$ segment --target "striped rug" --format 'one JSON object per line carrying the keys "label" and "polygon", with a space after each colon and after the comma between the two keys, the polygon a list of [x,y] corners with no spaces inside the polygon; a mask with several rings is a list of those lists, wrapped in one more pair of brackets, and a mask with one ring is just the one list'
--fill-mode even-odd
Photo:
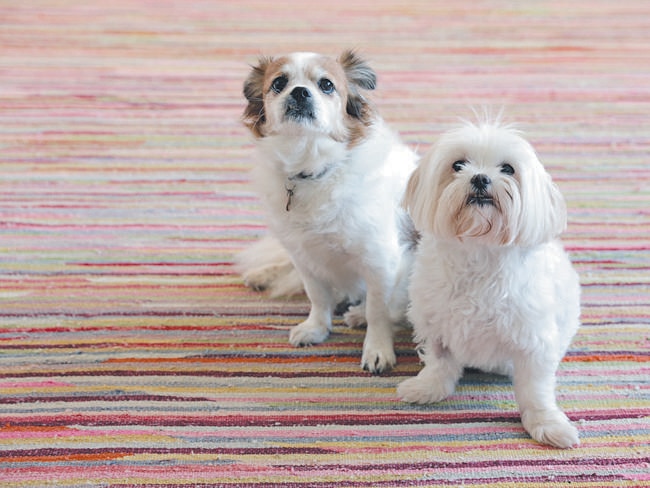
{"label": "striped rug", "polygon": [[[645,0],[510,1],[506,0],[331,0],[324,2],[121,0],[0,0],[0,487],[102,486],[331,487],[463,486],[468,487],[650,487],[650,4]],[[452,397],[436,405],[412,406],[396,401],[395,384],[420,369],[408,331],[398,337],[399,366],[388,374],[372,377],[359,369],[363,332],[337,324],[328,342],[297,350],[287,345],[288,329],[303,320],[309,307],[304,297],[276,301],[245,288],[233,268],[233,255],[265,233],[264,214],[248,185],[252,144],[239,119],[244,106],[241,84],[258,55],[308,49],[335,55],[347,47],[357,48],[379,72],[376,106],[411,146],[421,152],[443,131],[477,107],[503,108],[507,119],[520,123],[565,194],[570,210],[565,242],[583,283],[583,326],[558,374],[558,402],[580,429],[582,446],[565,452],[533,443],[520,424],[509,380],[469,371]]]}

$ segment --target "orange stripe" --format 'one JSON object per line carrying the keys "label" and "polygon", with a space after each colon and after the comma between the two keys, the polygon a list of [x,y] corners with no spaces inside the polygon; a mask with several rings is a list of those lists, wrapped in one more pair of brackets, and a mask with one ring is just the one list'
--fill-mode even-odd
{"label": "orange stripe", "polygon": [[118,453],[91,453],[89,454],[77,454],[48,456],[19,456],[3,458],[3,462],[13,463],[34,462],[59,462],[82,461],[104,461],[117,459],[125,457],[128,454]]}
{"label": "orange stripe", "polygon": [[31,433],[38,432],[58,432],[68,430],[74,430],[64,426],[37,426],[33,425],[25,426],[13,426],[10,424],[6,424],[1,426],[0,427],[0,431],[5,433],[10,432],[20,433],[21,432],[27,432]]}
{"label": "orange stripe", "polygon": [[300,357],[278,357],[274,358],[262,357],[248,357],[204,358],[111,358],[105,361],[105,363],[204,363],[272,363],[277,364],[300,363],[314,363],[323,362],[346,363],[357,363],[361,359],[354,357],[347,357],[331,356],[327,357],[317,356],[302,356]]}
{"label": "orange stripe", "polygon": [[613,354],[594,354],[575,356],[567,356],[562,360],[566,362],[606,362],[617,361],[640,362],[650,362],[650,356],[629,354],[627,353],[621,353],[619,354],[615,353]]}

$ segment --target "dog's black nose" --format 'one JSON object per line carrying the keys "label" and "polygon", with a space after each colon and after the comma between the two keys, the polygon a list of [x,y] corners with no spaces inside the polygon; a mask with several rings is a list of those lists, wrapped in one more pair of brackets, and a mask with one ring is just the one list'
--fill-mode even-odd
{"label": "dog's black nose", "polygon": [[291,92],[291,96],[294,100],[298,101],[302,101],[311,97],[311,93],[310,92],[306,87],[299,86],[294,88]]}
{"label": "dog's black nose", "polygon": [[301,123],[307,120],[312,120],[316,118],[316,113],[314,107],[314,99],[309,89],[303,86],[299,86],[292,89],[286,100],[286,108],[285,115],[287,118]]}
{"label": "dog's black nose", "polygon": [[483,174],[476,174],[471,178],[471,183],[476,190],[481,191],[486,190],[491,183],[491,179],[487,175]]}

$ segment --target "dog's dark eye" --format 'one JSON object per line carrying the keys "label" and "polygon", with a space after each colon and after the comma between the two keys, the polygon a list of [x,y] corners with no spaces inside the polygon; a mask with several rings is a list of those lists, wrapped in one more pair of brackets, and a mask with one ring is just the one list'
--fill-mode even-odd
{"label": "dog's dark eye", "polygon": [[464,160],[458,160],[453,163],[452,167],[455,172],[460,172],[466,164],[467,162]]}
{"label": "dog's dark eye", "polygon": [[288,80],[286,76],[282,75],[274,79],[271,85],[271,89],[276,93],[280,93],[286,86],[288,82]]}
{"label": "dog's dark eye", "polygon": [[513,175],[515,172],[514,168],[509,164],[507,163],[503,163],[501,166],[501,173],[503,173],[507,175]]}
{"label": "dog's dark eye", "polygon": [[318,83],[318,85],[322,92],[326,94],[331,94],[334,90],[334,85],[331,80],[330,80],[326,78],[322,78]]}

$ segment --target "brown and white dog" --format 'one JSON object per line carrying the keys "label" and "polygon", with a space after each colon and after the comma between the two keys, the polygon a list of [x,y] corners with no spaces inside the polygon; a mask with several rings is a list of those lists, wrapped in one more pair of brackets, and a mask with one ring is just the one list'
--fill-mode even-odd
{"label": "brown and white dog", "polygon": [[293,53],[285,56],[261,58],[244,83],[244,94],[248,102],[242,118],[255,138],[259,160],[253,171],[253,182],[268,212],[271,234],[240,254],[239,262],[245,281],[254,288],[269,288],[277,294],[290,294],[303,286],[311,302],[309,317],[290,332],[290,342],[297,346],[320,343],[327,338],[332,327],[332,311],[341,300],[359,304],[346,314],[347,325],[368,324],[361,362],[362,368],[376,374],[394,366],[396,359],[393,345],[394,325],[404,318],[407,304],[407,285],[412,226],[400,203],[408,179],[415,167],[416,156],[384,122],[365,97],[365,92],[376,87],[376,73],[356,53],[347,50],[337,59],[314,53]]}

